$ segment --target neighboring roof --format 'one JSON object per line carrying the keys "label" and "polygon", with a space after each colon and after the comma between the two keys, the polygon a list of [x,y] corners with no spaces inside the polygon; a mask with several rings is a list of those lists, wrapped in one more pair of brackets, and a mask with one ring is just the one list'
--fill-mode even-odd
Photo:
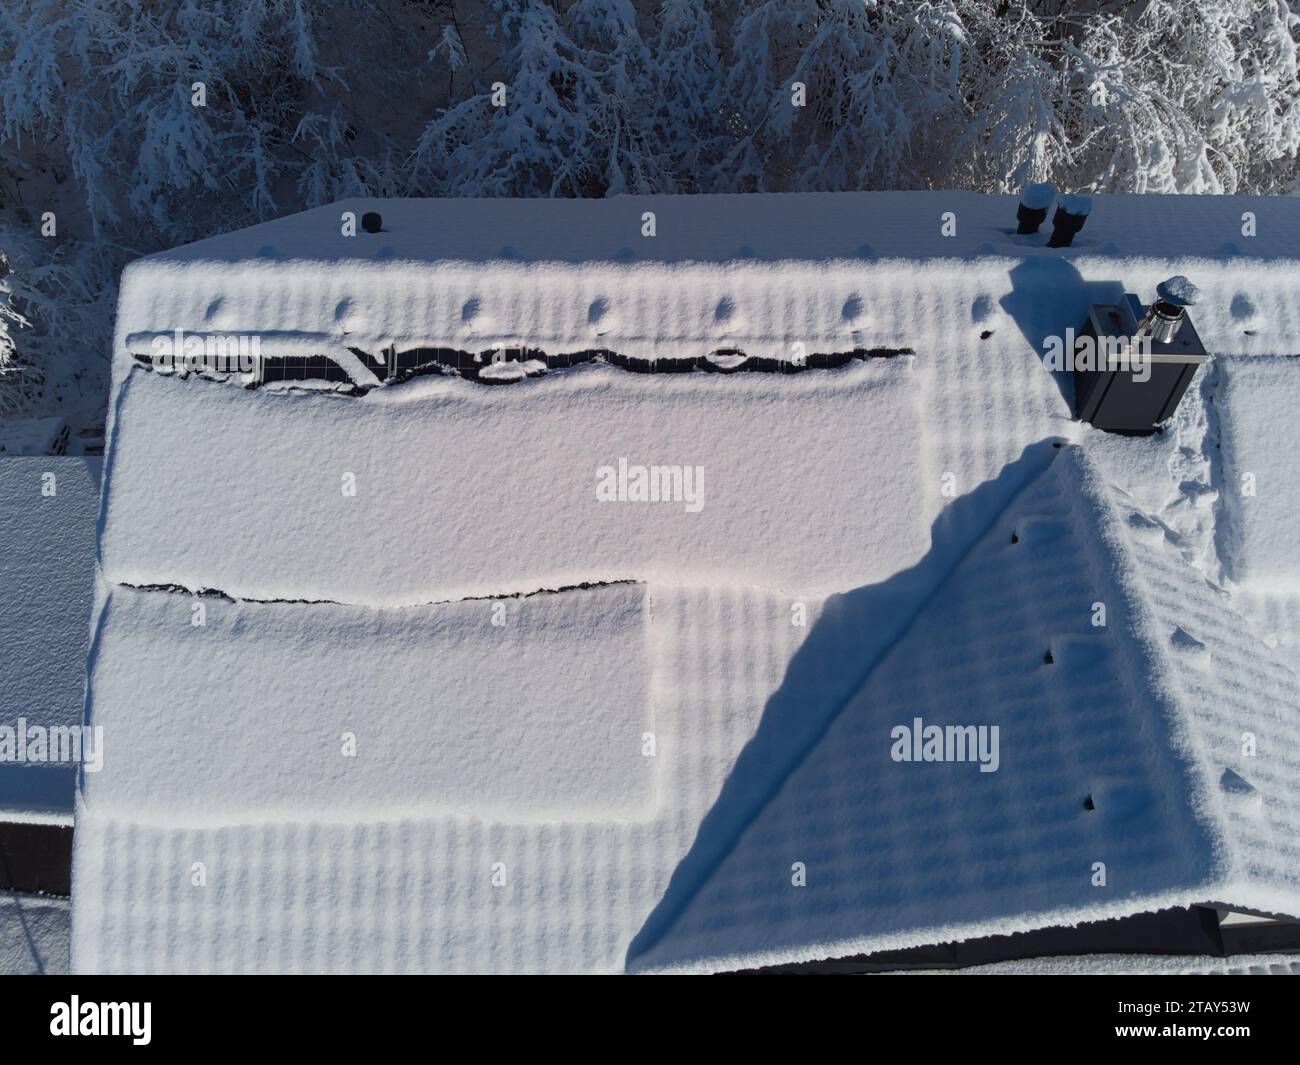
{"label": "neighboring roof", "polygon": [[[37,456],[0,459],[0,645],[4,650],[4,684],[0,688],[0,728],[18,731],[23,720],[29,729],[80,726],[84,699],[85,658],[90,636],[101,459],[94,457]],[[7,761],[0,755],[0,820],[71,823],[75,784],[75,765]]]}
{"label": "neighboring roof", "polygon": [[[74,859],[74,966],[77,970],[532,971],[716,970],[884,950],[1206,902],[1300,916],[1300,690],[1220,575],[1215,481],[1222,478],[1212,372],[1202,372],[1169,431],[1148,441],[1106,438],[1071,420],[1071,387],[1039,364],[1042,337],[1081,325],[1088,301],[1185,273],[1203,289],[1195,324],[1210,351],[1247,356],[1294,347],[1295,262],[1214,254],[1218,237],[1280,256],[1295,214],[1270,201],[1099,198],[1089,224],[1142,226],[1152,247],[1187,249],[1177,259],[1130,259],[1102,243],[1060,256],[991,232],[1014,217],[1014,200],[955,195],[965,255],[994,257],[902,263],[904,229],[941,210],[941,195],[735,198],[661,202],[699,223],[660,257],[749,244],[758,264],[690,267],[572,262],[604,248],[611,219],[640,204],[382,204],[394,257],[347,263],[313,227],[346,203],[145,261],[129,270],[122,293],[88,714],[123,740],[82,792]],[[592,343],[566,316],[604,299],[627,344],[662,355],[665,335],[704,352],[743,336],[775,351],[795,337],[911,348],[914,354],[792,374],[634,374],[598,363],[494,388],[438,374],[353,395],[261,390],[149,371],[133,362],[125,339],[142,331],[193,327],[281,331],[301,352],[326,308],[417,344],[468,343],[463,327],[403,317],[421,305],[461,310],[472,301],[536,343]],[[704,509],[597,502],[597,470],[618,462],[704,466]],[[892,761],[890,731],[919,717],[932,724],[999,725],[1002,767]],[[559,271],[492,262],[511,225],[524,256],[563,213]],[[492,290],[452,263],[409,263],[442,229],[446,248],[507,280]],[[876,219],[879,259],[830,263],[857,218]],[[1274,211],[1256,246],[1239,236],[1242,210]],[[1270,326],[1245,333],[1236,296],[1247,292]],[[806,255],[760,284],[764,255]],[[299,258],[241,261],[265,243]],[[629,294],[610,299],[607,283],[625,268]],[[1273,389],[1300,390],[1282,368]]]}
{"label": "neighboring roof", "polygon": [[1003,962],[950,970],[914,970],[913,975],[1236,975],[1300,975],[1300,954],[1259,954],[1228,957],[1192,957],[1112,954],[1069,957],[1037,958],[1011,962]]}
{"label": "neighboring roof", "polygon": [[66,975],[69,970],[69,934],[70,908],[68,899],[0,891],[0,976],[33,975]]}

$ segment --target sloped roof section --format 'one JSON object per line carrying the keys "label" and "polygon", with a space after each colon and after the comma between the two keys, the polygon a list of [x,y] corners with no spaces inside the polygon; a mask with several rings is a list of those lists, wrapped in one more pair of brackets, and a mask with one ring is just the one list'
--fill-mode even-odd
{"label": "sloped roof section", "polygon": [[[632,968],[713,969],[848,955],[1077,921],[1231,897],[1235,904],[1284,913],[1300,912],[1294,853],[1296,705],[1295,677],[1275,663],[1203,579],[1160,545],[1160,529],[1134,510],[1116,507],[1095,469],[1072,447],[1014,503],[950,578],[759,813],[711,834],[730,798],[725,788],[695,847],[686,860],[629,955]],[[932,724],[998,727],[1001,759],[994,773],[969,762],[898,762],[891,757],[891,732],[919,719]],[[1257,768],[1240,754],[1241,731],[1253,728],[1269,738],[1269,769]],[[1215,663],[1188,628],[1218,648]]]}
{"label": "sloped roof section", "polygon": [[[1167,550],[1160,527],[1117,498],[1076,448],[1064,448],[916,605],[916,617],[873,659],[862,625],[910,599],[872,586],[822,601],[651,586],[645,610],[646,698],[651,715],[593,742],[657,740],[652,810],[634,819],[566,814],[531,823],[502,810],[392,809],[347,822],[361,795],[341,804],[322,793],[307,812],[289,808],[320,759],[286,758],[269,787],[253,794],[261,809],[239,815],[197,817],[176,806],[144,817],[131,806],[135,783],[115,797],[111,775],[88,789],[79,820],[74,964],[148,971],[597,971],[675,969],[710,971],[891,949],[1210,901],[1289,914],[1300,910],[1288,843],[1295,812],[1294,767],[1277,750],[1294,750],[1293,678],[1235,626],[1218,593]],[[317,606],[231,607],[239,622],[204,635],[230,652],[193,658],[147,716],[139,758],[193,733],[185,714],[166,721],[166,708],[230,672],[222,663],[273,653],[267,625],[277,610],[336,611]],[[896,762],[891,755],[895,726],[923,724],[998,727],[997,770],[982,773],[979,762]],[[455,711],[480,714],[488,736],[508,703],[479,704],[470,686]],[[1270,765],[1234,753],[1241,722],[1256,732]],[[200,890],[176,872],[199,862],[207,879]],[[1216,640],[1222,654],[1198,661],[1197,640]],[[806,733],[820,706],[830,713],[820,736]],[[789,623],[796,605],[809,609],[807,633]],[[835,689],[855,669],[868,671],[866,682]],[[119,715],[143,704],[138,695],[109,707]],[[392,790],[381,774],[370,789],[377,797]],[[409,630],[394,610],[383,627]],[[252,946],[242,932],[252,922],[261,932]],[[1245,797],[1229,770],[1256,790]],[[509,743],[487,758],[516,756]],[[1251,704],[1263,676],[1267,699]]]}

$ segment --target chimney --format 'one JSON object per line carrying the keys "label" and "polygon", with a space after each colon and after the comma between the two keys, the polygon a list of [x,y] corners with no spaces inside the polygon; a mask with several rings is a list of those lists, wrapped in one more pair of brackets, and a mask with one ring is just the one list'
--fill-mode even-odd
{"label": "chimney", "polygon": [[1199,365],[1209,360],[1187,308],[1197,301],[1198,290],[1185,276],[1174,276],[1159,284],[1155,300],[1145,311],[1138,296],[1126,293],[1120,303],[1092,305],[1079,337],[1090,337],[1095,358],[1076,362],[1073,368],[1077,417],[1104,431],[1129,435],[1150,435],[1173,416]]}
{"label": "chimney", "polygon": [[1045,220],[1049,209],[1056,197],[1056,187],[1050,183],[1027,184],[1022,191],[1017,212],[1018,229],[1016,234],[1023,235],[1036,233]]}
{"label": "chimney", "polygon": [[381,231],[382,227],[382,217],[379,212],[370,211],[362,215],[361,223],[363,230],[368,233],[377,233]]}
{"label": "chimney", "polygon": [[1092,208],[1092,199],[1083,195],[1071,194],[1062,197],[1053,218],[1053,232],[1048,242],[1049,247],[1069,247],[1074,237],[1083,227]]}

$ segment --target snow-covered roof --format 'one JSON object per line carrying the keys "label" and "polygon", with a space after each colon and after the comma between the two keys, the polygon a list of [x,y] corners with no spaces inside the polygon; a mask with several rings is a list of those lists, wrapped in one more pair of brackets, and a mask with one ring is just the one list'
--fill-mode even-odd
{"label": "snow-covered roof", "polygon": [[[73,967],[93,970],[717,970],[898,948],[1201,903],[1300,916],[1300,689],[1284,647],[1235,575],[1285,569],[1270,523],[1296,501],[1279,459],[1300,432],[1269,413],[1300,385],[1284,358],[1297,347],[1296,211],[1273,201],[1099,197],[1076,248],[1060,253],[1014,235],[1015,199],[939,193],[517,203],[411,201],[341,204],[141,261],[127,271],[121,302],[88,713],[105,728],[105,768],[83,777],[75,848]],[[636,374],[595,362],[498,388],[439,374],[353,393],[257,389],[148,371],[130,356],[140,338],[181,328],[264,331],[302,344],[470,346],[469,304],[520,343],[563,352],[596,345],[646,358],[721,350],[908,348],[911,353],[795,373]],[[1195,325],[1214,355],[1165,433],[1146,439],[1109,438],[1071,420],[1070,387],[1041,366],[1041,338],[1081,324],[1090,300],[1140,292],[1179,272],[1201,287]],[[892,729],[923,723],[998,727],[999,766],[894,760]],[[602,501],[597,483],[619,463],[701,469],[699,504]],[[1238,536],[1223,478],[1243,462],[1287,499]],[[390,233],[338,237],[338,214],[373,207]],[[642,211],[656,210],[655,259],[638,259]],[[1256,405],[1249,373],[1268,364],[1273,400]],[[589,311],[599,303],[612,324],[595,340]],[[960,237],[939,237],[940,213],[952,209]],[[1240,236],[1244,211],[1257,212],[1259,237]]]}
{"label": "snow-covered roof", "polygon": [[[101,462],[98,457],[49,456],[6,457],[0,463],[0,603],[0,647],[4,647],[4,684],[0,686],[0,742],[37,727],[43,736],[80,725],[84,697],[85,665],[92,605],[94,556]],[[17,761],[16,751],[0,750],[0,821],[71,823],[75,785],[75,765],[59,762],[45,745],[40,756]]]}
{"label": "snow-covered roof", "polygon": [[[1051,220],[1036,235],[1016,236],[1016,198],[962,192],[620,197],[603,200],[349,200],[137,260],[123,273],[117,347],[145,352],[158,333],[258,333],[266,353],[331,354],[363,380],[376,364],[357,366],[349,348],[376,354],[387,345],[485,349],[500,345],[537,347],[552,353],[602,348],[640,359],[704,355],[720,348],[741,348],[753,357],[790,358],[797,343],[809,353],[898,344],[916,346],[933,336],[927,317],[953,310],[976,335],[1002,310],[1021,320],[1039,288],[1096,298],[1125,284],[1148,295],[1170,274],[1187,274],[1205,294],[1196,319],[1202,338],[1251,353],[1269,352],[1274,338],[1296,334],[1294,261],[1300,226],[1287,200],[1277,198],[1104,196],[1070,249],[1047,249]],[[977,309],[954,298],[978,284],[995,302]],[[383,232],[366,233],[358,221],[368,209],[382,213]],[[344,214],[358,219],[355,236],[342,235]],[[655,235],[642,236],[645,215],[654,214]],[[944,341],[957,339],[946,321]]]}

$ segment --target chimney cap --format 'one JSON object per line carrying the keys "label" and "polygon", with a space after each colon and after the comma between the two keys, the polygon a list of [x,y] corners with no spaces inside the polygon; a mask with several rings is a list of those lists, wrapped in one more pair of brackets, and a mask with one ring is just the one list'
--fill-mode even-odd
{"label": "chimney cap", "polygon": [[1176,275],[1160,283],[1157,287],[1157,295],[1159,299],[1179,307],[1186,307],[1194,305],[1198,300],[1200,293],[1198,287],[1183,275]]}
{"label": "chimney cap", "polygon": [[1090,196],[1079,194],[1067,194],[1060,199],[1060,208],[1067,213],[1076,216],[1088,216],[1092,210],[1093,202]]}
{"label": "chimney cap", "polygon": [[1050,207],[1056,197],[1057,191],[1055,186],[1050,183],[1035,183],[1025,185],[1021,192],[1020,203],[1030,210],[1045,210]]}

